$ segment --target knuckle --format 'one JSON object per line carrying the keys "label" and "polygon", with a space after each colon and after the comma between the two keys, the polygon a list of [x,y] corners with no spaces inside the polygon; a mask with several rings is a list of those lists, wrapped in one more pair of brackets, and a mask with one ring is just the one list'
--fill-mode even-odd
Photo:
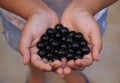
{"label": "knuckle", "polygon": [[45,70],[45,69],[44,65],[40,62],[38,63],[37,59],[34,57],[32,57],[31,60],[32,64],[33,64],[39,69],[43,71]]}

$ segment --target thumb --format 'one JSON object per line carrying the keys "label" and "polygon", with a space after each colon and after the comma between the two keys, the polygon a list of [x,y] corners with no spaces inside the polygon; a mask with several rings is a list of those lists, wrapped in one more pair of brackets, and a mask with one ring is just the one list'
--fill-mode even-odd
{"label": "thumb", "polygon": [[93,31],[90,36],[92,43],[92,51],[93,59],[96,61],[100,60],[99,59],[99,55],[101,51],[102,47],[102,39],[99,28],[98,27],[98,31],[96,28],[96,31]]}
{"label": "thumb", "polygon": [[20,42],[19,47],[19,51],[22,56],[23,60],[23,62],[25,65],[29,63],[30,59],[30,47],[32,39],[32,38],[31,34],[27,32],[27,31],[23,29],[23,32],[22,33]]}

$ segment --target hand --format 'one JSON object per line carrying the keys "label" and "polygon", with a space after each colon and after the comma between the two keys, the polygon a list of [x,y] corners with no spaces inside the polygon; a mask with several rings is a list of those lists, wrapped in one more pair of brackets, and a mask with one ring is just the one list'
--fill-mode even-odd
{"label": "hand", "polygon": [[95,59],[95,61],[98,61],[99,59],[99,54],[102,48],[102,41],[100,31],[98,25],[95,20],[93,16],[90,12],[83,8],[81,7],[83,6],[79,7],[81,6],[76,4],[78,3],[74,3],[78,0],[74,0],[66,9],[63,14],[61,21],[62,24],[67,27],[71,30],[78,32],[81,32],[84,36],[88,43],[89,48],[90,46],[91,52],[89,54],[84,56],[83,59],[72,60],[68,61],[65,68],[64,67],[64,72],[65,74],[69,74],[72,70],[72,69],[77,70],[82,70],[86,67],[91,65]]}
{"label": "hand", "polygon": [[[55,26],[55,25],[59,23],[59,21],[57,15],[52,11],[45,11],[41,12],[41,11],[34,14],[30,17],[29,18],[25,26],[22,31],[21,41],[20,42],[20,48],[19,46],[20,52],[23,57],[24,64],[30,64],[28,63],[32,64],[39,69],[45,71],[51,71],[52,69],[52,67],[53,66],[57,65],[57,67],[60,66],[60,61],[55,61],[57,62],[50,63],[46,60],[41,59],[38,55],[38,53],[37,55],[38,50],[36,46],[36,45],[40,38],[43,33],[44,35],[44,33],[47,29],[47,28],[51,27],[51,28]],[[51,63],[52,65],[51,67]]]}

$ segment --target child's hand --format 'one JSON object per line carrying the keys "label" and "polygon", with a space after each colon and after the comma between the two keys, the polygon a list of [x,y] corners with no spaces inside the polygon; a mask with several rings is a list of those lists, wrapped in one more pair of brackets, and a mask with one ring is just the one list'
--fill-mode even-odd
{"label": "child's hand", "polygon": [[43,33],[44,35],[44,33],[47,29],[48,28],[53,27],[57,24],[58,24],[59,21],[57,15],[53,12],[43,11],[45,12],[40,12],[36,14],[35,14],[30,17],[29,18],[24,28],[23,28],[20,44],[20,52],[23,57],[24,64],[25,64],[31,63],[32,64],[39,69],[45,71],[50,71],[52,70],[52,66],[49,64],[52,64],[54,67],[55,63],[57,66],[60,66],[60,61],[57,61],[53,63],[50,63],[46,60],[42,60],[38,55],[38,53],[37,55],[38,50],[36,46],[36,45],[40,38]]}
{"label": "child's hand", "polygon": [[93,62],[94,60],[97,61],[99,60],[99,54],[102,48],[102,41],[100,31],[98,26],[92,14],[91,14],[86,10],[82,8],[76,6],[74,2],[73,4],[72,4],[69,6],[68,7],[64,12],[61,20],[62,24],[67,27],[71,30],[78,32],[81,32],[84,36],[85,38],[88,42],[89,48],[90,46],[91,52],[87,55],[85,55],[83,59],[79,59],[75,60],[76,61],[71,60],[68,62],[67,63],[66,67],[64,68],[64,72],[65,74],[69,74],[72,70],[72,69],[77,70],[81,70],[88,66],[90,66]]}

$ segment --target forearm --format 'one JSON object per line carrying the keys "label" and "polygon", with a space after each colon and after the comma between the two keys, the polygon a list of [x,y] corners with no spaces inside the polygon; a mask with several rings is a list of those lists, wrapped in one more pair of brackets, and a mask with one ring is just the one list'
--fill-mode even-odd
{"label": "forearm", "polygon": [[0,7],[1,7],[18,15],[26,19],[30,18],[28,17],[35,13],[43,11],[47,11],[50,9],[44,4],[45,3],[41,1],[43,0],[0,0]]}
{"label": "forearm", "polygon": [[109,6],[113,4],[115,2],[119,0],[73,0],[73,2],[72,3],[77,5],[75,6],[80,6],[81,9],[84,9],[88,11],[92,14],[94,15],[95,14],[104,8]]}

